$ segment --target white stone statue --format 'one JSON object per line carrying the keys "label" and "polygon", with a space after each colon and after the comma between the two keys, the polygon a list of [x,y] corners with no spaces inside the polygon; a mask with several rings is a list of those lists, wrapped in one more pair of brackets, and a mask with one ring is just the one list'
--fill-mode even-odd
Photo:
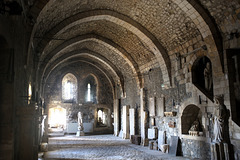
{"label": "white stone statue", "polygon": [[83,129],[83,119],[82,121],[83,116],[81,112],[78,112],[78,129],[79,131],[83,131],[84,127]]}
{"label": "white stone statue", "polygon": [[217,107],[214,119],[214,138],[213,142],[219,142],[217,143],[223,142],[227,142],[229,141],[229,137],[228,120],[230,115],[229,111],[224,104],[224,101],[223,96],[215,96],[214,99],[215,103]]}
{"label": "white stone statue", "polygon": [[204,70],[204,75],[205,85],[205,89],[209,91],[211,90],[212,86],[212,72],[210,64],[210,62],[207,62],[206,66]]}

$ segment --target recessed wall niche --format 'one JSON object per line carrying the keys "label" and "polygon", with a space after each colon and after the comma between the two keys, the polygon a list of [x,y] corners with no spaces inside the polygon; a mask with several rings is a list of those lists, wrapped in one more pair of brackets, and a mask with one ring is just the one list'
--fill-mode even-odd
{"label": "recessed wall niche", "polygon": [[195,105],[191,104],[192,105],[188,105],[184,110],[181,117],[181,122],[182,134],[187,134],[187,135],[189,134],[189,130],[194,127],[195,127],[194,124],[195,126],[198,122],[198,125],[196,129],[196,131],[201,132],[203,131],[201,120],[202,112],[201,114],[200,108]]}
{"label": "recessed wall niche", "polygon": [[193,65],[192,70],[192,81],[195,86],[206,95],[209,99],[213,100],[213,87],[212,70],[212,64],[209,58],[205,56],[196,60]]}

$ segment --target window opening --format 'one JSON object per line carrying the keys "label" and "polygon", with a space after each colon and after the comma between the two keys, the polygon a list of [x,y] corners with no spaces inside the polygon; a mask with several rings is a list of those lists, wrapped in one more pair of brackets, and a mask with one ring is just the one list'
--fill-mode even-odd
{"label": "window opening", "polygon": [[107,116],[108,110],[106,109],[100,108],[102,109],[98,109],[97,114],[98,118],[97,116],[97,127],[106,127],[107,125]]}
{"label": "window opening", "polygon": [[30,82],[28,89],[28,104],[30,104],[32,93],[32,87]]}
{"label": "window opening", "polygon": [[65,75],[62,80],[62,99],[64,103],[73,103],[77,101],[77,79],[73,74],[69,73]]}
{"label": "window opening", "polygon": [[66,99],[73,99],[73,84],[69,81],[67,81],[64,86],[65,88],[65,93]]}
{"label": "window opening", "polygon": [[90,83],[88,83],[87,88],[88,88],[87,93],[87,101],[91,101],[91,87]]}

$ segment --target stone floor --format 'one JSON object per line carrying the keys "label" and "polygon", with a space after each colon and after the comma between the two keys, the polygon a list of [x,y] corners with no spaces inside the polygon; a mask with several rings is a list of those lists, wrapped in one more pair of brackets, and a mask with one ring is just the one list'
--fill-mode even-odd
{"label": "stone floor", "polygon": [[39,158],[39,160],[68,160],[79,159],[84,160],[88,159],[97,160],[117,160],[121,159],[128,160],[177,160],[187,159],[187,158],[171,156],[172,155],[162,153],[162,152],[154,150],[150,150],[149,147],[145,147],[137,145],[131,144],[129,140],[124,140],[118,137],[111,135],[94,135],[90,136],[84,136],[78,137],[74,136],[54,137],[49,138],[49,151],[44,153],[43,158]]}

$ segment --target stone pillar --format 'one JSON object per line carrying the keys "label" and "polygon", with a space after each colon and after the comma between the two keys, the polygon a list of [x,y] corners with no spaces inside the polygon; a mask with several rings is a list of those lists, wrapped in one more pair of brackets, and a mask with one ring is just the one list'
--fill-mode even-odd
{"label": "stone pillar", "polygon": [[229,157],[228,145],[229,144],[225,143],[219,142],[221,143],[212,143],[211,146],[211,160],[227,160],[231,159]]}
{"label": "stone pillar", "polygon": [[140,105],[141,121],[141,144],[145,146],[149,145],[147,144],[146,131],[147,116],[147,112],[145,112],[145,95],[144,88],[141,88],[140,93]]}
{"label": "stone pillar", "polygon": [[135,123],[135,110],[136,109],[132,108],[130,109],[129,110],[129,114],[130,128],[130,137],[131,139],[131,135],[135,135],[135,129],[136,131],[135,126],[136,128]]}
{"label": "stone pillar", "polygon": [[130,130],[129,125],[129,106],[127,105],[128,106],[123,106],[123,138],[125,139],[129,139],[129,128]]}
{"label": "stone pillar", "polygon": [[118,99],[114,99],[114,136],[118,136],[120,128],[119,130],[119,122],[120,124],[119,119],[119,107],[118,109],[119,104],[119,100]]}
{"label": "stone pillar", "polygon": [[37,159],[38,155],[38,148],[36,131],[37,129],[36,127],[38,126],[37,121],[37,117],[34,105],[29,107],[22,107],[17,110],[17,117],[18,121],[17,136],[17,157],[15,158],[20,159],[33,160]]}

